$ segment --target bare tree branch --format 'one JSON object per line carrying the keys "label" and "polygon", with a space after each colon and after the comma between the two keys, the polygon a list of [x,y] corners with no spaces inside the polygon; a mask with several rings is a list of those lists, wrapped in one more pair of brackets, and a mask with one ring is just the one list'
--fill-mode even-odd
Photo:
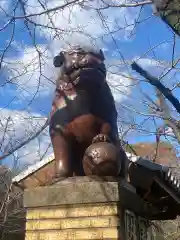
{"label": "bare tree branch", "polygon": [[164,96],[161,92],[157,90],[157,94],[156,92],[157,97],[159,100],[159,106],[161,107],[163,116],[165,118],[164,123],[164,125],[169,127],[171,128],[179,143],[180,145],[180,127],[178,126],[178,122],[174,119],[171,117],[170,110],[166,102],[166,100]]}
{"label": "bare tree branch", "polygon": [[102,9],[106,9],[110,7],[118,8],[116,7],[120,8],[133,7],[145,6],[144,5],[152,4],[152,1],[151,0],[147,0],[138,2],[135,1],[134,3],[130,3],[114,4],[110,4],[107,2],[104,1],[106,0],[102,0],[102,2],[107,6],[99,8],[99,9],[104,10]]}
{"label": "bare tree branch", "polygon": [[133,62],[131,66],[132,66],[132,69],[139,73],[141,75],[145,78],[146,78],[149,83],[157,88],[171,103],[175,108],[180,115],[180,103],[178,99],[172,94],[170,89],[164,86],[158,79],[151,75],[146,71],[140,67],[137,63]]}
{"label": "bare tree branch", "polygon": [[50,8],[44,11],[38,13],[28,14],[30,15],[16,16],[12,16],[13,19],[15,20],[15,19],[17,20],[27,18],[38,16],[40,16],[44,14],[49,14],[47,13],[54,12],[60,10],[62,10],[71,5],[77,3],[81,1],[79,0],[73,0],[73,1],[65,3],[65,4],[52,8]]}
{"label": "bare tree branch", "polygon": [[38,136],[49,124],[49,120],[48,118],[44,125],[40,128],[40,130],[36,132],[33,136],[29,137],[27,140],[20,142],[20,144],[16,147],[12,149],[6,153],[3,154],[3,156],[0,156],[0,160],[2,160],[14,153],[14,152],[18,150],[27,144]]}

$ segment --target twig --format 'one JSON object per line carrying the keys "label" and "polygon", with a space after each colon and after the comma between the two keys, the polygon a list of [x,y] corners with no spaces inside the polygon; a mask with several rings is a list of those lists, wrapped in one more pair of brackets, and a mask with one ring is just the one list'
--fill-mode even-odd
{"label": "twig", "polygon": [[144,77],[149,83],[157,88],[171,103],[175,108],[180,115],[180,103],[178,99],[172,94],[170,89],[164,86],[157,78],[153,76],[143,69],[135,62],[134,61],[131,65],[132,69],[134,70]]}
{"label": "twig", "polygon": [[37,137],[49,124],[49,119],[47,119],[47,121],[45,123],[38,132],[36,132],[33,136],[19,144],[20,145],[16,147],[10,151],[6,153],[4,153],[4,155],[0,157],[0,160],[2,160],[7,157],[11,155],[13,153],[18,150],[31,141]]}
{"label": "twig", "polygon": [[62,5],[52,8],[50,8],[44,11],[38,13],[37,11],[37,13],[33,13],[28,15],[18,16],[14,17],[14,19],[21,19],[33,17],[38,16],[45,14],[47,14],[51,12],[58,11],[56,10],[61,10],[69,6],[69,5],[77,3],[79,0],[73,0],[75,1],[68,2]]}
{"label": "twig", "polygon": [[133,3],[129,3],[115,4],[109,4],[104,1],[101,1],[107,6],[99,8],[101,10],[106,9],[110,7],[116,7],[114,8],[121,7],[121,8],[124,7],[122,8],[129,7],[135,7],[142,6],[150,4],[152,4],[152,1],[150,0],[144,0],[146,1],[142,1]]}

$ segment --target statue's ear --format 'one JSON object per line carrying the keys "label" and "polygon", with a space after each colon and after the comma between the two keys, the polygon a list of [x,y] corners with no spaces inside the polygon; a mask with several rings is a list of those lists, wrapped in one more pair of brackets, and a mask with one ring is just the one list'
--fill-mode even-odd
{"label": "statue's ear", "polygon": [[100,48],[100,56],[103,61],[105,60],[105,57],[103,52]]}
{"label": "statue's ear", "polygon": [[56,56],[54,57],[53,62],[54,67],[61,67],[63,64],[65,60],[64,54],[61,52]]}

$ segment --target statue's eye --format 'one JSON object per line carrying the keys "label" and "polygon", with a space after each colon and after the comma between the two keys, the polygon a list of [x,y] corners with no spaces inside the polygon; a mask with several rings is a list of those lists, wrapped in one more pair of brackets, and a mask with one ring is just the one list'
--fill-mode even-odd
{"label": "statue's eye", "polygon": [[56,67],[61,67],[63,64],[65,60],[65,58],[63,52],[60,52],[60,54],[54,57],[53,61],[53,65]]}

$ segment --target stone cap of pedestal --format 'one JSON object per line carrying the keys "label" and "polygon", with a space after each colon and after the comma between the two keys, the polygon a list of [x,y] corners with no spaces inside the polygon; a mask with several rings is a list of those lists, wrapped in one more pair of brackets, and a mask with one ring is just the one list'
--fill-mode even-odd
{"label": "stone cap of pedestal", "polygon": [[85,204],[108,203],[118,203],[122,207],[130,210],[142,216],[147,218],[151,215],[156,213],[156,209],[151,207],[141,198],[136,194],[136,190],[127,182],[121,179],[117,178],[112,178],[108,177],[104,178],[90,177],[76,177],[72,178],[69,178],[58,183],[56,185],[44,187],[39,187],[25,190],[24,195],[24,208],[51,207],[59,205]]}

